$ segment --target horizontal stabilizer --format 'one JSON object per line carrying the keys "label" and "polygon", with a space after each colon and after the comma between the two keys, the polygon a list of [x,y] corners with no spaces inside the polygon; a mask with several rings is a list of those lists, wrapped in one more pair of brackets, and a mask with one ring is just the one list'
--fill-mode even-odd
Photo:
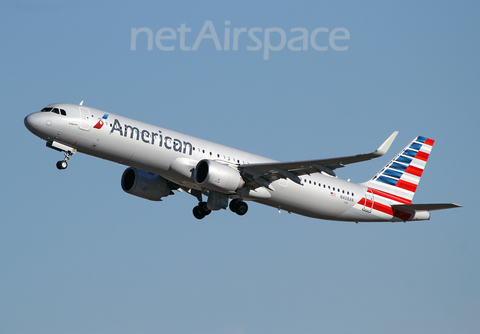
{"label": "horizontal stabilizer", "polygon": [[392,208],[395,209],[412,212],[417,211],[430,211],[455,208],[462,206],[456,204],[450,203],[436,203],[434,204],[399,204],[391,205]]}

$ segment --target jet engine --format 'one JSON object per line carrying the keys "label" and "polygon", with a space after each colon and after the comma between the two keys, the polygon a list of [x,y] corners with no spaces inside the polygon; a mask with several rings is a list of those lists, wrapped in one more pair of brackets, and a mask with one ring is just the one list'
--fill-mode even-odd
{"label": "jet engine", "polygon": [[195,169],[194,178],[196,183],[206,188],[223,192],[234,192],[243,186],[244,182],[238,170],[229,166],[213,160],[205,159],[200,161],[199,161]]}
{"label": "jet engine", "polygon": [[168,181],[159,175],[155,174],[135,168],[129,167],[124,172],[121,179],[121,185],[123,190],[129,194],[153,201],[161,201],[161,197],[165,197],[174,193],[170,190],[172,190]]}

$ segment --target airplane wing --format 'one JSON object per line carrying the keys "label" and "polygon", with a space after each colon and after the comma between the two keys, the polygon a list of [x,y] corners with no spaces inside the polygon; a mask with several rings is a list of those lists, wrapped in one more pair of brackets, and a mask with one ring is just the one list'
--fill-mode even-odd
{"label": "airplane wing", "polygon": [[335,177],[334,169],[344,167],[345,165],[369,160],[383,156],[387,152],[399,131],[395,131],[378,149],[370,153],[328,159],[310,160],[294,162],[275,162],[251,164],[244,164],[237,167],[247,179],[247,180],[268,188],[269,183],[281,178],[287,178],[301,185],[301,180],[299,176],[313,173],[324,172]]}

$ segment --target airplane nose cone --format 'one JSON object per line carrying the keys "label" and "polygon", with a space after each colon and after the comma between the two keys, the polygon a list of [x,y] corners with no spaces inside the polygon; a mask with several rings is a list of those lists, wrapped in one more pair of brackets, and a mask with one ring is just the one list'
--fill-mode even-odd
{"label": "airplane nose cone", "polygon": [[24,124],[26,128],[30,131],[32,131],[33,124],[32,123],[32,114],[29,115],[24,118]]}
{"label": "airplane nose cone", "polygon": [[38,113],[32,113],[25,117],[24,122],[25,127],[34,134],[37,129],[39,124],[39,117]]}

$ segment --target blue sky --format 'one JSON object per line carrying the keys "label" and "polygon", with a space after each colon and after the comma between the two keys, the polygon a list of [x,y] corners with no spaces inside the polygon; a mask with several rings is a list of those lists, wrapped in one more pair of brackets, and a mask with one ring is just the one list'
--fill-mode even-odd
{"label": "blue sky", "polygon": [[[158,333],[203,334],[319,333],[479,333],[480,326],[479,218],[475,212],[478,196],[479,53],[479,5],[471,1],[450,2],[316,1],[175,2],[168,5],[157,1],[6,1],[0,5],[0,74],[3,117],[2,150],[3,199],[0,203],[0,332],[5,333]],[[418,134],[437,140],[413,202],[455,202],[465,207],[433,213],[431,221],[405,224],[352,224],[309,219],[252,203],[246,216],[240,217],[228,211],[217,212],[198,222],[191,214],[196,198],[180,193],[156,204],[122,192],[119,181],[125,167],[76,153],[65,172],[56,170],[55,162],[63,157],[23,128],[24,116],[54,102],[78,103],[84,99],[84,104],[284,161],[331,157],[368,152],[377,148],[394,130],[401,131],[386,157],[341,169],[338,176],[358,183],[370,178]],[[346,28],[351,39],[337,41],[346,51],[325,50],[291,51],[287,46],[264,59],[264,50],[248,51],[255,43],[243,34],[237,50],[217,51],[212,39],[204,39],[196,51],[182,51],[178,40],[162,40],[174,51],[148,50],[145,36],[139,37],[136,51],[131,51],[131,29],[146,27],[156,34],[161,28],[191,28],[184,41],[191,48],[206,21],[211,21],[222,44],[225,27],[252,29],[265,29],[281,28],[291,40],[291,29]],[[318,33],[317,44],[329,46],[327,33]],[[272,46],[280,42],[279,34],[272,33]]]}

